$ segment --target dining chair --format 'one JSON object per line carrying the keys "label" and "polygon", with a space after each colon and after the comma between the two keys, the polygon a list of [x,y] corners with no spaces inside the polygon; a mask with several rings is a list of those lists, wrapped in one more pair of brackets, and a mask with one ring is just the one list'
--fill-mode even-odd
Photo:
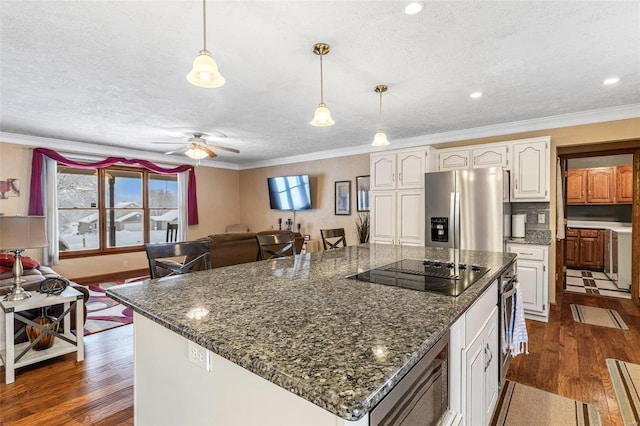
{"label": "dining chair", "polygon": [[334,229],[321,229],[321,235],[323,243],[324,250],[339,248],[339,244],[342,243],[342,247],[347,247],[346,241],[345,232],[344,228],[336,228]]}
{"label": "dining chair", "polygon": [[[178,242],[145,244],[145,249],[149,265],[149,269],[151,278],[156,278],[173,275],[179,275],[192,272],[211,269],[210,246],[208,242],[200,241],[188,241],[186,242]],[[177,262],[171,258],[184,257],[183,263]]]}
{"label": "dining chair", "polygon": [[292,232],[281,232],[277,233],[271,234],[260,233],[256,234],[256,239],[259,247],[258,260],[264,260],[296,255],[295,240],[295,234]]}
{"label": "dining chair", "polygon": [[177,241],[178,231],[178,224],[176,223],[168,223],[167,225],[166,242],[175,242]]}

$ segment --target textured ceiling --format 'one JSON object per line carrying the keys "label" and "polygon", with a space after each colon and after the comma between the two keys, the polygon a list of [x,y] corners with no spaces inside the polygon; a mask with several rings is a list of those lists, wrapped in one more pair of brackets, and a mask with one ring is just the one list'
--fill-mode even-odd
{"label": "textured ceiling", "polygon": [[[190,86],[185,77],[202,45],[202,3],[198,1],[46,1],[2,0],[0,4],[0,131],[158,152],[169,151],[171,145],[152,145],[151,141],[179,140],[185,130],[220,131],[229,136],[214,143],[240,149],[239,155],[220,152],[220,161],[243,164],[325,150],[369,145],[377,128],[378,96],[373,90],[376,84],[388,84],[389,90],[384,96],[384,127],[391,142],[405,138],[516,121],[634,104],[640,101],[640,3],[636,1],[426,2],[422,13],[412,16],[404,14],[402,1],[208,1],[208,46],[227,82],[218,90]],[[333,51],[324,59],[325,99],[336,125],[319,129],[308,124],[319,101],[319,59],[310,51],[314,42],[329,42]],[[602,79],[618,75],[622,82],[604,87]],[[472,91],[483,91],[481,99],[469,99]]]}

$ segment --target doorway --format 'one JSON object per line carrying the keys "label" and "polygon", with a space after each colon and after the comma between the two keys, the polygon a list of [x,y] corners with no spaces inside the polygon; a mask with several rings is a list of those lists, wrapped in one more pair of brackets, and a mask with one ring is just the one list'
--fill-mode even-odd
{"label": "doorway", "polygon": [[640,268],[630,260],[640,253],[638,229],[640,196],[637,182],[640,178],[640,143],[631,142],[627,147],[612,143],[589,147],[585,146],[557,147],[562,179],[563,205],[555,206],[564,212],[564,224],[558,223],[557,227],[564,226],[565,238],[556,242],[556,292],[574,292],[624,298],[633,298],[637,305]]}

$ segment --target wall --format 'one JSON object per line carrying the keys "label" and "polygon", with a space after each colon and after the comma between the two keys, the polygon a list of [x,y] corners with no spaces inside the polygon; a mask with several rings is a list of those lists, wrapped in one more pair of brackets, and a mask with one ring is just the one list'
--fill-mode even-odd
{"label": "wall", "polygon": [[[355,221],[358,216],[356,211],[355,186],[356,176],[369,175],[369,154],[359,154],[345,157],[305,162],[240,171],[240,203],[241,221],[249,226],[252,231],[259,231],[271,229],[278,229],[278,218],[282,218],[283,223],[289,218],[293,219],[293,212],[270,210],[267,185],[267,178],[277,176],[308,174],[310,178],[312,203],[313,209],[309,211],[300,211],[295,213],[295,220],[301,224],[301,232],[310,235],[312,239],[321,240],[320,229],[333,228],[345,228],[348,245],[357,243]],[[334,211],[334,189],[335,181],[351,180],[351,215],[345,216],[335,216]]]}
{"label": "wall", "polygon": [[622,155],[612,155],[577,158],[568,159],[567,164],[567,169],[585,168],[606,167],[629,165],[633,164],[633,154],[624,154]]}
{"label": "wall", "polygon": [[[199,209],[199,225],[189,226],[188,239],[196,239],[210,234],[224,232],[226,225],[239,222],[239,171],[197,166],[196,171],[198,205]],[[21,214],[25,216],[28,212],[28,208],[31,162],[31,148],[21,145],[17,145],[0,142],[0,179],[19,178],[21,187],[20,197],[0,201],[0,212],[10,215]],[[61,275],[71,279],[115,273],[148,268],[145,252],[131,253],[61,260],[54,268]],[[38,259],[42,259],[40,250],[30,250],[26,254]]]}

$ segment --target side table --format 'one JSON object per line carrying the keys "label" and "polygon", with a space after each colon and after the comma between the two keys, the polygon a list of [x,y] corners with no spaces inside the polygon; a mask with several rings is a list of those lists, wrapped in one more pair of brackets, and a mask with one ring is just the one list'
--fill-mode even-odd
{"label": "side table", "polygon": [[[41,361],[69,353],[77,352],[76,361],[84,361],[83,333],[84,327],[84,305],[82,293],[72,287],[68,287],[59,295],[48,295],[33,291],[31,298],[19,301],[8,301],[0,300],[1,313],[0,318],[0,363],[5,365],[5,380],[7,384],[15,382],[15,369]],[[53,347],[37,351],[32,349],[37,341],[14,344],[14,319],[37,328],[43,332],[55,337]],[[48,328],[37,324],[21,315],[22,311],[52,306],[63,304],[63,312],[56,320],[54,324],[62,322],[62,332],[53,332],[53,324]],[[76,335],[71,334],[70,312],[73,305],[75,305]]]}

